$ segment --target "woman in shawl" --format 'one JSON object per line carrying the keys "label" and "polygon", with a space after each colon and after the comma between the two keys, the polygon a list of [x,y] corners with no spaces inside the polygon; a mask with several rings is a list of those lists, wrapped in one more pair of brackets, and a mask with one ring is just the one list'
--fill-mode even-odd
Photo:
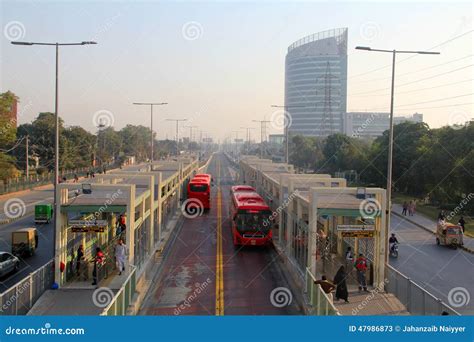
{"label": "woman in shawl", "polygon": [[334,278],[334,284],[336,284],[336,295],[335,293],[336,300],[342,299],[346,302],[348,302],[348,291],[346,281],[346,274],[344,266],[341,266],[337,272]]}

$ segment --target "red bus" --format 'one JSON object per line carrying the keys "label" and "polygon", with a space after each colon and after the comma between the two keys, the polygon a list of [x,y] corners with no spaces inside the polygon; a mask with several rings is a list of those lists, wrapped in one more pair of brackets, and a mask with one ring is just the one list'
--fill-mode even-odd
{"label": "red bus", "polygon": [[248,185],[235,185],[237,186],[232,186],[230,191],[231,193],[232,194],[238,192],[256,192],[255,188],[252,187]]}
{"label": "red bus", "polygon": [[202,203],[202,209],[210,209],[210,205],[211,181],[211,175],[199,174],[201,175],[197,175],[191,179],[187,186],[187,196],[189,205],[195,206],[198,204]]}
{"label": "red bus", "polygon": [[269,219],[272,213],[270,209],[261,196],[255,192],[235,192],[232,196],[231,214],[232,224],[232,233],[234,246],[243,245],[264,245],[271,244],[272,240],[271,220]]}

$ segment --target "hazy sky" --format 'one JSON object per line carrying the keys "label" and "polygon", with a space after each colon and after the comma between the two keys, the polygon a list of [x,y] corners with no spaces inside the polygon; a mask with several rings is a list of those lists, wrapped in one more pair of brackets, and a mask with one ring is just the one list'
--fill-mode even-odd
{"label": "hazy sky", "polygon": [[[431,49],[442,52],[439,56],[419,55],[403,61],[408,56],[400,56],[396,68],[396,115],[405,115],[420,111],[432,128],[473,118],[473,59],[472,6],[470,2],[459,3],[405,2],[392,3],[380,2],[230,2],[146,1],[140,2],[52,1],[2,1],[0,15],[2,32],[0,48],[1,68],[0,91],[12,90],[21,98],[19,123],[30,122],[42,111],[54,111],[54,48],[39,46],[12,46],[10,40],[65,42],[96,40],[99,45],[63,47],[60,51],[60,115],[68,125],[80,125],[92,132],[99,116],[111,116],[117,129],[129,123],[149,125],[149,109],[131,105],[137,101],[164,101],[170,104],[155,110],[154,127],[160,137],[174,138],[174,125],[164,118],[186,118],[216,138],[223,139],[242,126],[256,126],[252,119],[269,119],[273,111],[270,104],[283,104],[284,84],[284,58],[289,45],[304,36],[331,28],[349,27],[348,64],[348,111],[388,111],[389,105],[391,55],[353,50],[356,45],[367,45],[378,48],[414,50]],[[259,138],[259,131],[255,130],[252,137]],[[189,129],[183,129],[181,134],[188,135]],[[279,132],[270,126],[268,132]]]}

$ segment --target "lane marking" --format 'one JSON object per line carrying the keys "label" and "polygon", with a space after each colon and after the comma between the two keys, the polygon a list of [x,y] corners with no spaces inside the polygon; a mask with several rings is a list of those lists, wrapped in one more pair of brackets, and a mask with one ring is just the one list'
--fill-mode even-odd
{"label": "lane marking", "polygon": [[220,160],[217,160],[217,179],[218,183],[217,196],[217,227],[216,231],[217,237],[216,265],[216,295],[215,316],[224,316],[224,293],[223,270],[223,263],[222,240],[222,197],[220,185],[220,177],[221,169]]}

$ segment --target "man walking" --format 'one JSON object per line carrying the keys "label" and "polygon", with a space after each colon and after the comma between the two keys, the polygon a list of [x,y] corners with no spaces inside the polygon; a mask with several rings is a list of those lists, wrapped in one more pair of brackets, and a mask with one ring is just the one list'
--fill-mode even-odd
{"label": "man walking", "polygon": [[359,286],[359,292],[363,290],[367,292],[366,275],[365,275],[367,268],[367,260],[363,255],[362,252],[356,260],[355,265],[355,266],[357,270],[357,278]]}
{"label": "man walking", "polygon": [[115,251],[116,265],[119,272],[120,276],[124,270],[125,271],[126,250],[126,247],[122,239],[119,239],[116,246],[115,247]]}

